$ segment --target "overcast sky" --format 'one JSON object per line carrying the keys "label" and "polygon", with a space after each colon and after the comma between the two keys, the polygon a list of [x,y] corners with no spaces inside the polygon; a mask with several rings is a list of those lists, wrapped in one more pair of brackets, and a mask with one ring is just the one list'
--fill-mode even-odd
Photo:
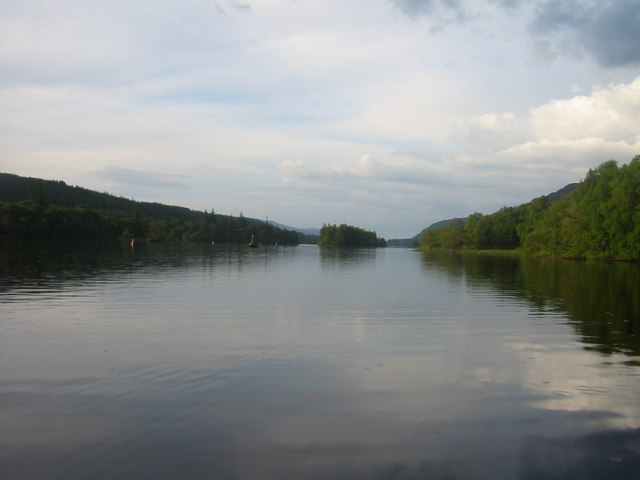
{"label": "overcast sky", "polygon": [[476,212],[491,213],[506,205],[517,205],[583,178],[588,169],[612,158],[624,164],[640,153],[640,0],[66,0],[0,0],[0,171],[56,180],[143,201],[153,201],[271,220],[298,227],[320,227],[324,223],[346,223],[370,229],[387,238],[410,237],[435,221]]}

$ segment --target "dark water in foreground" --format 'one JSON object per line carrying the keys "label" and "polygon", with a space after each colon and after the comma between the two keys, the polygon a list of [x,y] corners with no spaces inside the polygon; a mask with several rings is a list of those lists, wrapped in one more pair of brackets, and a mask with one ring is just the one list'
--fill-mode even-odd
{"label": "dark water in foreground", "polygon": [[405,249],[322,251],[310,246],[250,249],[187,245],[141,245],[132,250],[127,246],[60,248],[0,246],[0,479],[268,479],[281,480],[350,479],[640,479],[640,265],[441,255],[427,256]]}

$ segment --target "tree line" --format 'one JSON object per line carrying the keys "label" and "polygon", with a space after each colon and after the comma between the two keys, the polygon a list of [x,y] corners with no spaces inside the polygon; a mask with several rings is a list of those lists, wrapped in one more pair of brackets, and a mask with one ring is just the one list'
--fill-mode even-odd
{"label": "tree line", "polygon": [[567,199],[551,202],[548,197],[543,196],[516,207],[505,207],[490,215],[474,213],[465,220],[457,219],[444,226],[424,231],[420,238],[420,246],[425,249],[438,248],[453,250],[466,248],[475,249],[520,249],[527,254],[593,259],[640,260],[640,156],[636,156],[629,164],[620,166],[615,160],[610,160],[589,171],[585,178]]}
{"label": "tree line", "polygon": [[89,209],[102,213],[111,214],[115,212],[132,216],[136,213],[148,219],[177,218],[185,220],[197,220],[202,213],[185,207],[166,205],[155,202],[142,202],[67,184],[63,181],[55,180],[47,180],[4,173],[0,173],[0,201],[15,203],[27,200],[33,200],[39,204],[57,205],[71,208],[81,205]]}
{"label": "tree line", "polygon": [[114,212],[110,213],[99,212],[82,206],[71,207],[44,204],[36,200],[28,200],[19,202],[0,202],[0,236],[22,239],[36,239],[74,241],[114,240],[120,238],[145,238],[151,241],[186,241],[232,243],[246,243],[253,237],[255,242],[265,244],[295,245],[301,241],[298,232],[283,229],[264,222],[249,221],[242,215],[235,217],[204,212],[196,220],[187,220],[174,217],[162,219],[154,219],[143,216],[138,209],[129,216]]}
{"label": "tree line", "polygon": [[368,231],[361,228],[344,224],[338,225],[340,226],[324,224],[320,231],[320,235],[318,241],[318,246],[366,247],[386,247],[386,239],[378,237],[375,231]]}
{"label": "tree line", "polygon": [[300,233],[280,228],[266,222],[255,222],[247,220],[241,213],[239,217],[219,216],[212,211],[211,213],[204,213],[198,220],[188,221],[177,219],[167,219],[151,221],[148,225],[147,238],[153,241],[173,241],[180,240],[185,241],[231,243],[244,243],[253,239],[255,243],[269,245],[296,245],[300,243]]}
{"label": "tree line", "polygon": [[297,232],[279,228],[260,220],[245,217],[241,214],[237,217],[193,210],[183,207],[138,201],[68,185],[63,181],[39,179],[4,173],[0,173],[0,235],[26,239],[83,240],[111,240],[119,238],[146,238],[152,241],[192,241],[230,243],[242,243],[250,241],[253,236],[256,243],[271,244],[298,244],[303,236]]}

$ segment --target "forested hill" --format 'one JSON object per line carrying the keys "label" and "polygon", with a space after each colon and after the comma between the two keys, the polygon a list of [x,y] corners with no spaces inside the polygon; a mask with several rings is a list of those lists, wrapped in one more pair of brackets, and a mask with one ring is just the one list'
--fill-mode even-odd
{"label": "forested hill", "polygon": [[464,248],[479,249],[522,249],[525,253],[575,258],[625,260],[640,260],[640,154],[626,165],[620,165],[614,160],[608,161],[589,171],[584,180],[565,198],[552,203],[548,197],[539,197],[526,204],[513,207],[505,207],[490,215],[475,213],[469,216],[465,222],[458,220],[439,228],[424,231],[420,238],[420,247],[453,250]]}
{"label": "forested hill", "polygon": [[[459,221],[464,224],[468,220],[468,216],[463,218],[457,218],[442,220],[434,223],[425,228],[413,237],[408,239],[394,239],[388,240],[388,246],[405,247],[413,247],[418,246],[420,238],[425,231],[430,230],[434,230],[445,227],[453,222]],[[571,194],[579,185],[578,183],[571,183],[556,191],[547,195],[546,198],[549,204],[568,199]]]}
{"label": "forested hill", "polygon": [[75,207],[81,205],[89,209],[101,212],[118,213],[128,216],[138,215],[151,219],[174,218],[182,220],[197,220],[203,213],[183,207],[166,205],[158,203],[142,202],[95,191],[80,187],[67,185],[64,181],[47,180],[4,173],[0,173],[0,202],[19,202],[27,200],[33,200],[43,204],[50,204],[68,207]]}
{"label": "forested hill", "polygon": [[141,202],[68,185],[64,182],[23,177],[10,174],[0,173],[0,238],[8,238],[77,241],[94,240],[110,240],[120,238],[145,238],[151,241],[192,241],[222,243],[245,243],[251,240],[259,244],[298,244],[305,237],[297,232],[256,219],[215,214],[215,212],[201,212],[182,207],[148,202]]}

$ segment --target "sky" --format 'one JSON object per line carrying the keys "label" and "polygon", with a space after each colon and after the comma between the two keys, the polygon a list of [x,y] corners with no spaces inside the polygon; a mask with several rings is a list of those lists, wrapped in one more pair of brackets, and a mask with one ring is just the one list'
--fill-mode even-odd
{"label": "sky", "polygon": [[374,231],[386,238],[408,238],[435,221],[518,205],[582,179],[589,170],[612,158],[624,165],[640,152],[640,0],[109,0],[0,0],[0,172],[56,180],[129,198],[274,221],[300,228],[345,223]]}

